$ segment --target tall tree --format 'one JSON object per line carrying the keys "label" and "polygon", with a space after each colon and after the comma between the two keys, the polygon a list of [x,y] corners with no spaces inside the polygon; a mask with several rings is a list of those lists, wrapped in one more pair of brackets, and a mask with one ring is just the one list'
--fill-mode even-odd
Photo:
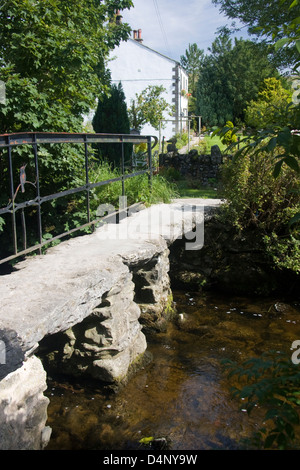
{"label": "tall tree", "polygon": [[[272,44],[285,36],[284,25],[291,25],[295,18],[300,17],[300,2],[296,1],[275,0],[271,1],[257,0],[247,1],[249,0],[212,0],[213,3],[220,6],[220,10],[230,19],[238,19],[247,26],[249,34],[255,35],[271,44]],[[287,66],[293,63],[298,54],[294,43],[289,47],[281,50],[276,55],[276,61],[277,65]],[[289,38],[297,38],[297,32],[295,28],[290,28],[289,33]],[[290,8],[291,4],[294,7]]]}
{"label": "tall tree", "polygon": [[[62,0],[14,0],[1,3],[0,10],[0,78],[6,85],[6,102],[0,104],[0,133],[32,131],[43,131],[78,132],[82,131],[83,116],[94,106],[98,96],[108,90],[110,76],[106,68],[106,63],[110,50],[128,36],[130,28],[126,25],[116,24],[116,8],[129,8],[132,4],[131,0],[71,0],[67,2]],[[44,192],[52,193],[70,186],[82,169],[82,151],[61,146],[59,150],[54,146],[43,148],[43,158],[40,164],[40,170]],[[24,156],[14,155],[14,167],[19,168],[23,162]],[[0,153],[0,170],[6,166],[6,155]],[[28,174],[33,165],[32,157],[30,153],[27,166]],[[22,149],[23,154],[27,151]]]}
{"label": "tall tree", "polygon": [[264,79],[277,74],[277,71],[268,59],[266,47],[248,40],[236,39],[233,47],[232,42],[228,34],[221,34],[213,43],[210,49],[210,54],[206,56],[203,65],[197,88],[197,114],[202,116],[204,124],[211,126],[218,125],[223,125],[227,121],[243,121],[246,103],[256,98],[261,83]]}
{"label": "tall tree", "polygon": [[189,89],[188,91],[194,95],[196,89],[196,85],[200,72],[202,64],[204,57],[204,50],[200,49],[199,48],[196,43],[192,43],[194,44],[189,44],[188,49],[186,49],[185,54],[180,57],[180,61],[183,68],[185,69],[189,76]]}
{"label": "tall tree", "polygon": [[[117,85],[112,84],[110,96],[103,96],[98,102],[98,106],[92,122],[93,127],[96,133],[123,134],[130,134],[130,125],[125,97],[121,83]],[[98,148],[101,157],[110,161],[113,167],[120,168],[121,162],[121,144],[98,144],[97,148]],[[132,150],[132,145],[128,144],[124,144],[124,154],[125,160],[129,160]]]}
{"label": "tall tree", "polygon": [[[204,59],[204,50],[200,49],[195,42],[194,44],[189,44],[188,49],[186,49],[185,54],[181,56],[180,61],[183,68],[187,71],[189,78],[189,87],[188,91],[190,95],[189,100],[189,104],[188,108],[189,114],[196,114],[196,95],[197,83],[203,63]],[[196,124],[197,120],[194,124]]]}

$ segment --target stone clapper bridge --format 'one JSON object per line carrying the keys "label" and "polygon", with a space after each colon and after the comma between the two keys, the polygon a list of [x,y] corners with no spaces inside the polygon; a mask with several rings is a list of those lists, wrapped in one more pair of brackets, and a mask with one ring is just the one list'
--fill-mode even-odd
{"label": "stone clapper bridge", "polygon": [[1,277],[0,290],[1,305],[0,322],[1,343],[5,348],[0,365],[0,449],[43,449],[50,440],[51,430],[47,425],[47,409],[49,401],[43,393],[47,387],[47,375],[41,360],[41,349],[47,345],[48,351],[59,371],[81,377],[86,376],[111,384],[123,382],[131,366],[142,358],[147,348],[143,326],[161,321],[172,297],[169,278],[169,247],[176,239],[185,237],[187,249],[201,249],[203,242],[205,215],[210,213],[213,208],[221,204],[220,199],[179,200],[167,204],[159,204],[128,214],[117,223],[108,223],[101,226],[91,234],[71,239],[49,249],[46,254],[28,258],[18,263],[12,273]]}

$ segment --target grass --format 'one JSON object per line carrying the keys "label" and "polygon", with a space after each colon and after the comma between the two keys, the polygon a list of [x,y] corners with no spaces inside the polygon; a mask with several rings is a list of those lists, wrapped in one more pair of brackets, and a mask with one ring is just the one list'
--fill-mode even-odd
{"label": "grass", "polygon": [[[222,192],[217,182],[209,186],[203,186],[195,179],[191,178],[187,178],[183,179],[179,172],[171,167],[162,170],[161,174],[170,182],[174,183],[179,194],[179,198],[192,198],[215,199],[222,198]],[[219,136],[215,136],[211,137],[207,134],[204,138],[204,144],[201,153],[210,154],[212,145],[218,145],[221,151],[226,150],[226,145],[222,144]],[[194,148],[198,150],[198,153],[200,153],[199,147],[195,146]],[[178,140],[176,145],[178,148]]]}
{"label": "grass", "polygon": [[176,182],[176,184],[180,198],[192,198],[217,199],[222,197],[221,192],[218,188],[210,187],[203,187],[193,184],[188,180],[180,180]]}
{"label": "grass", "polygon": [[210,152],[210,150],[213,145],[218,145],[222,153],[227,147],[226,145],[222,144],[220,137],[216,135],[211,137],[209,135],[205,135],[204,140],[205,140],[208,152],[209,154]]}

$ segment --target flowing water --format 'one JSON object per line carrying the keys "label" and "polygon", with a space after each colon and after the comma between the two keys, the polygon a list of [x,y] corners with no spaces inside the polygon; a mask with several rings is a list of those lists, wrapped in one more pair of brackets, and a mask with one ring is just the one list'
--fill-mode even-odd
{"label": "flowing water", "polygon": [[221,359],[242,361],[272,350],[284,352],[291,355],[291,346],[294,340],[300,339],[300,304],[295,302],[286,304],[277,299],[254,299],[208,294],[173,292],[179,320],[169,323],[165,331],[148,338],[148,349],[153,359],[134,375],[118,393],[108,393],[95,383],[72,382],[50,379],[46,394],[50,399],[48,410],[48,423],[52,428],[52,436],[46,449],[94,450],[123,450],[137,447],[140,439],[147,437],[167,438],[171,450],[245,449],[243,442],[262,426],[264,412],[258,408],[249,417],[237,399],[233,399],[230,389],[233,384],[227,377]]}

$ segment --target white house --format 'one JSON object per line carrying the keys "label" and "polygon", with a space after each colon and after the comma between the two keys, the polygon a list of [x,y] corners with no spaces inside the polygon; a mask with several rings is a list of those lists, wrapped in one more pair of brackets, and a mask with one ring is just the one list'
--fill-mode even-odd
{"label": "white house", "polygon": [[169,139],[177,133],[187,128],[188,104],[188,75],[178,62],[144,45],[141,36],[141,30],[134,30],[133,37],[123,42],[112,51],[108,65],[111,72],[112,83],[117,84],[121,82],[126,99],[127,105],[129,107],[133,99],[150,85],[154,85],[163,86],[166,90],[163,95],[164,99],[176,109],[171,117],[166,111],[162,125],[161,134],[148,124],[143,127],[140,134],[147,135],[154,135],[162,138]]}

